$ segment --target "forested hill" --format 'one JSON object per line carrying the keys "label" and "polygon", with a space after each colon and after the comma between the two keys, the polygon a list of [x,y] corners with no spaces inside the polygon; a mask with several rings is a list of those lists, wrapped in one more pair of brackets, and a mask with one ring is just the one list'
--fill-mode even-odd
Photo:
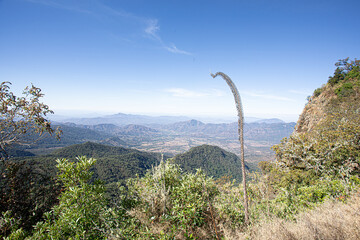
{"label": "forested hill", "polygon": [[35,167],[38,171],[50,174],[54,176],[56,172],[56,159],[61,158],[66,158],[73,161],[78,156],[84,156],[96,158],[97,162],[94,167],[94,178],[102,180],[106,183],[117,182],[137,175],[142,176],[146,173],[147,170],[154,166],[159,164],[161,158],[160,154],[145,152],[132,149],[128,149],[120,147],[115,147],[89,142],[85,142],[87,143],[72,145],[55,151],[51,154],[42,156],[37,156],[25,158],[32,167]]}
{"label": "forested hill", "polygon": [[125,148],[121,147],[114,147],[100,144],[91,142],[85,142],[87,143],[73,145],[57,150],[52,153],[52,155],[56,155],[57,157],[68,158],[72,158],[78,156],[85,156],[89,157],[98,158],[106,157],[116,155],[122,155],[136,152],[140,154],[140,151]]}
{"label": "forested hill", "polygon": [[[196,169],[200,168],[203,169],[206,174],[215,178],[219,178],[223,176],[227,176],[234,179],[241,181],[242,177],[241,164],[240,160],[238,156],[216,146],[206,145],[202,145],[200,146],[191,148],[190,150],[182,154],[180,154],[174,157],[174,162],[180,165],[182,169],[186,172],[196,172]],[[246,163],[247,170],[252,171],[256,169],[256,166],[252,164]]]}
{"label": "forested hill", "polygon": [[[85,156],[97,159],[97,162],[94,167],[94,177],[102,180],[106,183],[118,182],[137,175],[144,176],[146,172],[154,166],[158,165],[161,160],[161,153],[153,153],[120,147],[116,147],[89,142],[85,143],[72,145],[55,151],[51,154],[40,156],[33,156],[18,158],[26,161],[37,171],[55,176],[56,172],[56,159],[65,158],[72,160],[79,156]],[[184,172],[193,172],[200,167],[210,176],[217,178],[224,176],[228,176],[240,181],[241,177],[241,166],[239,158],[234,154],[215,146],[203,145],[191,149],[183,154],[179,154],[174,158],[174,162],[180,165]],[[247,163],[247,169],[251,171],[257,167]],[[164,156],[165,161],[168,157]]]}

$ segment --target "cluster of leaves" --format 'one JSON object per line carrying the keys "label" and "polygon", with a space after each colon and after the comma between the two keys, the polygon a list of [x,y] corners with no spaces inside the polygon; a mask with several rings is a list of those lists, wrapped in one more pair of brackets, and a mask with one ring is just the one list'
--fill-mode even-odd
{"label": "cluster of leaves", "polygon": [[353,83],[349,82],[346,82],[342,84],[342,85],[335,89],[335,91],[336,95],[340,98],[343,98],[349,96],[354,93],[354,88],[353,90],[354,86]]}
{"label": "cluster of leaves", "polygon": [[333,76],[329,77],[328,83],[332,86],[333,86],[344,81],[354,78],[360,78],[360,74],[359,70],[360,66],[360,60],[357,60],[357,59],[349,61],[349,58],[344,58],[346,59],[341,59],[334,65],[337,66]]}

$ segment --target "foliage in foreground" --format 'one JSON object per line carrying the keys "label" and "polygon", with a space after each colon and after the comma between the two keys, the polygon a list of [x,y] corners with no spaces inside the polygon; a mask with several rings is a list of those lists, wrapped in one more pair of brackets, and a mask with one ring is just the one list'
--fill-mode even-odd
{"label": "foliage in foreground", "polygon": [[[16,219],[16,224],[20,227],[29,232],[35,224],[42,219],[43,214],[51,209],[58,202],[57,198],[60,192],[60,186],[53,178],[35,171],[31,166],[25,166],[24,163],[14,163],[10,161],[0,161],[0,172],[2,172],[0,183],[0,212],[3,212],[7,217],[11,211],[12,218]],[[10,230],[6,226],[0,224],[0,236],[4,234],[8,235]]]}
{"label": "foliage in foreground", "polygon": [[105,190],[103,186],[97,182],[89,184],[92,173],[88,170],[95,162],[94,158],[79,157],[77,163],[69,162],[65,159],[57,159],[57,166],[60,172],[58,176],[59,180],[63,183],[63,191],[59,198],[59,204],[54,207],[52,211],[45,214],[45,221],[36,225],[33,238],[40,239],[98,239],[102,238],[103,234],[102,230],[105,226],[107,210],[106,207]]}
{"label": "foliage in foreground", "polygon": [[[89,170],[95,162],[93,158],[79,157],[76,163],[62,159],[58,160],[59,178],[63,184],[63,190],[59,198],[59,204],[44,215],[44,220],[37,223],[32,232],[19,227],[17,219],[11,217],[11,212],[3,213],[0,221],[11,233],[7,239],[221,239],[238,239],[244,232],[244,209],[242,203],[242,188],[234,182],[224,181],[216,181],[206,176],[200,169],[195,173],[183,173],[179,167],[169,161],[161,162],[159,166],[155,167],[143,177],[129,180],[127,190],[121,187],[116,205],[110,206],[105,196],[105,189],[102,183],[89,181],[92,174]],[[250,208],[252,225],[259,225],[266,219],[295,219],[298,213],[316,206],[327,199],[331,199],[343,202],[359,182],[354,180],[346,182],[336,179],[309,179],[313,184],[305,184],[300,175],[293,172],[285,172],[268,164],[267,174],[253,176],[253,180],[249,185]]]}

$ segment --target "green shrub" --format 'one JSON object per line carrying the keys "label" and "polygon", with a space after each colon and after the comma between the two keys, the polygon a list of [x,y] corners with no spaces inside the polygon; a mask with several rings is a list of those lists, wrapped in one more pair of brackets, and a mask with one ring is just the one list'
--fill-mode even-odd
{"label": "green shrub", "polygon": [[335,89],[335,91],[336,95],[340,98],[347,97],[354,93],[353,86],[353,84],[349,82],[346,82],[344,83],[339,87]]}
{"label": "green shrub", "polygon": [[317,97],[322,93],[323,89],[322,88],[318,88],[314,91],[313,96],[316,97]]}
{"label": "green shrub", "polygon": [[19,227],[19,219],[15,219],[12,215],[10,211],[5,211],[0,217],[0,225],[1,229],[0,236],[1,239],[24,239],[25,235],[23,229]]}
{"label": "green shrub", "polygon": [[[220,194],[216,198],[215,205],[218,216],[221,221],[223,225],[231,229],[241,228],[245,223],[245,218],[243,202],[243,190],[241,185],[235,184],[235,182],[227,182],[227,183],[219,185]],[[251,202],[253,193],[250,183],[248,188],[249,198]]]}
{"label": "green shrub", "polygon": [[337,67],[335,71],[333,76],[329,77],[328,83],[332,86],[345,81],[345,82],[350,80],[351,79],[360,79],[360,60],[357,60],[357,59],[349,61],[349,57],[345,59],[341,59],[335,64]]}
{"label": "green shrub", "polygon": [[360,66],[354,66],[351,71],[348,72],[346,76],[346,80],[355,79],[360,80]]}
{"label": "green shrub", "polygon": [[336,69],[333,76],[329,77],[328,83],[332,86],[333,86],[342,81],[345,79],[345,74],[341,68],[336,68]]}
{"label": "green shrub", "polygon": [[[164,229],[163,234],[168,236],[179,235],[189,239],[202,238],[201,234],[205,232],[211,235],[208,229],[212,222],[210,209],[216,195],[218,195],[218,190],[212,178],[208,178],[200,169],[195,173],[183,173],[178,165],[173,164],[169,161],[162,162],[150,172],[147,173],[145,177],[131,180],[128,182],[129,192],[137,200],[138,204],[134,212],[134,217],[141,219],[143,224],[150,226],[157,224],[162,225]],[[145,217],[140,215],[145,213]]]}
{"label": "green shrub", "polygon": [[37,224],[35,232],[31,239],[105,239],[106,228],[109,211],[106,207],[106,201],[104,196],[105,190],[102,184],[98,182],[91,184],[89,182],[92,174],[88,169],[95,164],[96,160],[92,158],[88,159],[85,157],[78,157],[78,163],[70,162],[66,159],[57,159],[57,167],[60,172],[59,179],[63,182],[64,188],[59,199],[59,205],[55,206],[52,211],[45,214],[45,221]]}

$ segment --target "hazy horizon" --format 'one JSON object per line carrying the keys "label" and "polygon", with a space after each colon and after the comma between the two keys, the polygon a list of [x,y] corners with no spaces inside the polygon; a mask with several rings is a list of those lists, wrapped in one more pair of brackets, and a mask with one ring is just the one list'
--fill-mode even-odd
{"label": "hazy horizon", "polygon": [[[223,116],[219,115],[191,115],[181,114],[183,115],[160,113],[133,112],[128,113],[124,112],[104,112],[73,110],[55,110],[53,115],[49,115],[49,119],[60,119],[67,120],[73,118],[89,118],[102,117],[114,115],[119,114],[134,115],[138,115],[154,117],[185,117],[191,119],[195,119],[207,123],[225,123],[234,122],[239,118],[235,115],[232,116],[228,115]],[[297,122],[299,116],[295,115],[269,115],[255,114],[250,116],[245,115],[245,121],[252,121],[264,119],[279,119],[285,122]]]}

